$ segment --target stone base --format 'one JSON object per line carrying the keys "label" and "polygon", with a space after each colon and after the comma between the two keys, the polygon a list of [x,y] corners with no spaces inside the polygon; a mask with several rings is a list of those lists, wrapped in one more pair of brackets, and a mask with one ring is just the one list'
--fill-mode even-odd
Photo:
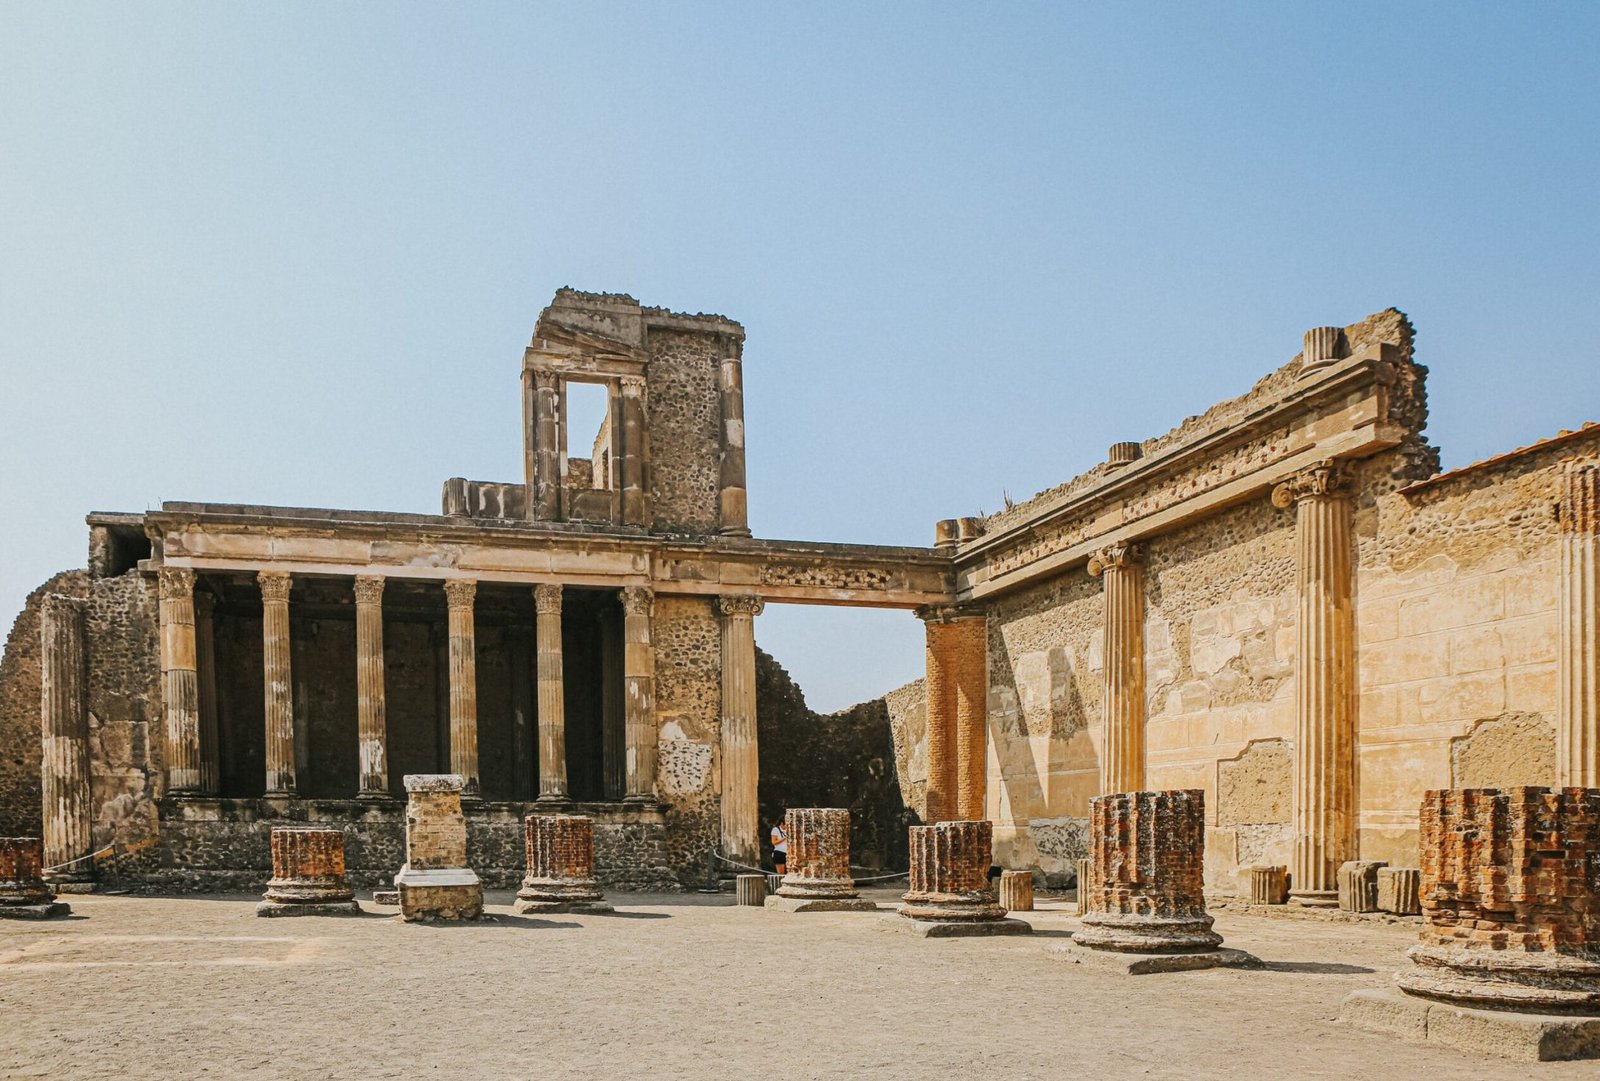
{"label": "stone base", "polygon": [[919,920],[893,914],[883,917],[883,925],[886,929],[912,933],[924,938],[982,937],[1031,934],[1034,930],[1029,923],[1017,919],[1005,918],[982,920],[941,921]]}
{"label": "stone base", "polygon": [[1155,953],[1133,953],[1087,947],[1074,944],[1050,946],[1048,951],[1052,957],[1124,975],[1136,975],[1188,971],[1222,967],[1239,967],[1257,964],[1259,960],[1246,952],[1230,948],[1185,952]]}
{"label": "stone base", "polygon": [[403,919],[409,922],[439,920],[473,920],[483,915],[483,889],[481,881],[471,869],[415,870],[405,866],[395,879]]}
{"label": "stone base", "polygon": [[311,903],[282,903],[262,900],[256,907],[256,915],[260,917],[324,916],[338,916],[359,915],[362,911],[355,900],[343,902]]}
{"label": "stone base", "polygon": [[518,900],[515,904],[515,911],[524,914],[603,914],[615,912],[613,906],[606,901],[552,901]]}
{"label": "stone base", "polygon": [[1339,908],[1339,892],[1335,891],[1307,891],[1299,892],[1291,891],[1289,895],[1289,904],[1310,908]]}
{"label": "stone base", "polygon": [[1198,953],[1215,950],[1223,941],[1220,935],[1211,930],[1213,919],[1208,915],[1193,917],[1170,917],[1138,916],[1095,912],[1082,917],[1083,927],[1072,936],[1077,945],[1113,951],[1150,954]]}
{"label": "stone base", "polygon": [[797,898],[778,895],[766,897],[765,904],[766,909],[787,912],[864,911],[877,911],[877,902],[862,898]]}
{"label": "stone base", "polygon": [[398,889],[376,890],[372,891],[372,902],[377,905],[388,906],[398,906],[400,902]]}
{"label": "stone base", "polygon": [[1363,1030],[1473,1052],[1526,1061],[1546,1061],[1600,1058],[1600,1018],[1475,1009],[1413,996],[1392,989],[1354,991],[1344,999],[1338,1020]]}
{"label": "stone base", "polygon": [[49,882],[56,894],[70,894],[77,895],[92,894],[98,891],[98,883],[92,879],[70,880],[60,880],[47,877],[45,881]]}
{"label": "stone base", "polygon": [[1406,992],[1473,1008],[1558,1013],[1600,1015],[1600,959],[1553,952],[1527,953],[1510,950],[1489,950],[1421,944],[1406,951],[1414,966],[1396,972],[1395,982]]}
{"label": "stone base", "polygon": [[0,918],[17,919],[44,919],[64,917],[70,914],[71,910],[68,904],[61,902],[46,902],[48,903],[25,905],[0,905]]}

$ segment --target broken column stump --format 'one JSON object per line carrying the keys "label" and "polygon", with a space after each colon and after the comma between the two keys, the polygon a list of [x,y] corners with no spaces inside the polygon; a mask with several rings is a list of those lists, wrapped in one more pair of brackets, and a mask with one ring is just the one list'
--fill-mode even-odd
{"label": "broken column stump", "polygon": [[1090,871],[1091,861],[1086,858],[1076,860],[1076,910],[1075,914],[1081,917],[1088,911],[1088,884],[1090,880]]}
{"label": "broken column stump", "polygon": [[789,912],[829,911],[876,911],[876,904],[859,896],[849,869],[850,845],[850,816],[848,810],[833,808],[791,808],[786,812],[785,829],[789,842],[787,869],[775,896],[765,899],[766,907]]}
{"label": "broken column stump", "polygon": [[402,918],[407,921],[476,919],[482,915],[483,891],[479,877],[467,866],[466,823],[461,803],[464,780],[460,774],[408,775],[403,779],[408,795],[406,818],[407,861],[395,878]]}
{"label": "broken column stump", "polygon": [[587,816],[562,814],[532,814],[525,818],[525,851],[527,871],[517,896],[516,909],[522,913],[606,913],[612,910],[595,875],[593,819]]}
{"label": "broken column stump", "polygon": [[343,831],[333,828],[309,826],[273,827],[270,840],[273,871],[262,901],[257,905],[256,914],[263,917],[358,914],[360,910],[346,876]]}
{"label": "broken column stump", "polygon": [[1035,908],[1032,871],[1012,870],[1002,871],[999,881],[999,903],[1007,912],[1024,911],[1031,911]]}
{"label": "broken column stump", "polygon": [[1395,974],[1399,991],[1358,991],[1345,998],[1340,1018],[1363,1028],[1528,1060],[1600,1057],[1600,790],[1594,787],[1431,790],[1423,801],[1421,820],[1421,905],[1424,922],[1419,944],[1407,952],[1413,966]]}
{"label": "broken column stump", "polygon": [[1382,911],[1398,915],[1416,915],[1421,913],[1420,896],[1421,872],[1419,868],[1399,868],[1384,866],[1377,870],[1378,909]]}
{"label": "broken column stump", "polygon": [[1072,937],[1077,946],[1056,949],[1061,956],[1081,962],[1092,959],[1130,974],[1242,964],[1253,959],[1239,951],[1217,949],[1223,939],[1212,930],[1213,918],[1206,912],[1203,885],[1204,837],[1204,794],[1199,789],[1124,793],[1097,797],[1090,801],[1091,854],[1083,928]]}
{"label": "broken column stump", "polygon": [[1243,898],[1250,905],[1283,905],[1287,903],[1288,897],[1287,868],[1281,865],[1252,865],[1241,869],[1238,876],[1241,881]]}
{"label": "broken column stump", "polygon": [[764,907],[767,899],[767,875],[758,873],[736,875],[736,906]]}
{"label": "broken column stump", "polygon": [[1358,861],[1343,862],[1335,873],[1339,910],[1356,913],[1378,912],[1378,870],[1388,865],[1383,861]]}
{"label": "broken column stump", "polygon": [[992,857],[992,823],[985,821],[947,821],[928,826],[910,826],[910,888],[903,896],[894,924],[927,937],[951,937],[1032,933],[1032,926],[1022,920],[1007,919],[987,876]]}
{"label": "broken column stump", "polygon": [[0,837],[0,918],[40,919],[64,916],[70,914],[70,905],[57,901],[51,886],[43,878],[43,839],[31,837]]}

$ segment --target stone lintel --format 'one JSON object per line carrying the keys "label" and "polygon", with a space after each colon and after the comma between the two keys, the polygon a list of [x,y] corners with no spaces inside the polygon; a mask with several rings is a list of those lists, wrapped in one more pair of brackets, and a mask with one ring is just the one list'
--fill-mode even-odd
{"label": "stone lintel", "polygon": [[1339,1021],[1363,1030],[1464,1051],[1532,1062],[1600,1058],[1600,1017],[1542,1014],[1472,1008],[1415,997],[1392,989],[1368,989],[1350,993],[1341,1004]]}

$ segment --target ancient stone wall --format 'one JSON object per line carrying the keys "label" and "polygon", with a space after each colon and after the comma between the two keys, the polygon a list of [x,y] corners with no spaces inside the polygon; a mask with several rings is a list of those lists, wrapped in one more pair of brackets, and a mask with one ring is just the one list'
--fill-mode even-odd
{"label": "ancient stone wall", "polygon": [[92,833],[96,847],[115,846],[115,855],[99,864],[106,877],[115,877],[126,866],[144,866],[157,835],[156,795],[162,779],[163,759],[155,581],[136,571],[117,577],[90,581],[85,633],[89,671],[88,691]]}
{"label": "ancient stone wall", "polygon": [[45,595],[58,592],[83,597],[87,589],[87,575],[79,570],[59,573],[31,592],[12,626],[0,658],[0,836],[40,836],[42,831],[41,802],[41,729],[40,725],[41,671],[40,606]]}
{"label": "ancient stone wall", "polygon": [[719,521],[718,499],[720,442],[719,437],[720,410],[717,386],[718,359],[713,339],[706,335],[657,329],[651,332],[648,373],[649,455],[649,484],[655,531],[692,534],[716,533]]}
{"label": "ancient stone wall", "polygon": [[888,715],[894,754],[894,764],[898,789],[905,809],[919,821],[926,821],[926,793],[928,778],[926,710],[927,698],[925,680],[918,679],[887,693],[883,699]]}
{"label": "ancient stone wall", "polygon": [[656,653],[655,685],[658,732],[657,794],[671,808],[666,842],[670,864],[677,869],[685,885],[702,885],[710,872],[705,857],[717,848],[719,835],[718,762],[720,735],[721,629],[712,599],[658,595],[655,600],[653,634]]}

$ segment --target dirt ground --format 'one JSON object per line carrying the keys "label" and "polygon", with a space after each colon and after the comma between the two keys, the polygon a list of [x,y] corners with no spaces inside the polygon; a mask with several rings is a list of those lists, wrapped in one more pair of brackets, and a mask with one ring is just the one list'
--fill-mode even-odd
{"label": "dirt ground", "polygon": [[[1026,915],[1037,933],[1015,938],[928,940],[886,928],[883,913],[779,913],[733,907],[731,897],[617,895],[618,915],[529,918],[512,914],[509,893],[493,893],[490,923],[409,926],[383,908],[352,918],[257,919],[252,898],[73,897],[74,917],[53,922],[0,921],[0,1077],[125,1078],[786,1078],[1318,1078],[1589,1079],[1599,1076],[1595,1062],[1525,1065],[1440,1050],[1355,1031],[1333,1021],[1348,990],[1386,985],[1414,936],[1412,928],[1221,915],[1217,922],[1229,945],[1257,954],[1264,968],[1129,977],[1094,971],[1049,955],[1078,924],[1059,903]],[[874,893],[887,914],[896,894]]]}

